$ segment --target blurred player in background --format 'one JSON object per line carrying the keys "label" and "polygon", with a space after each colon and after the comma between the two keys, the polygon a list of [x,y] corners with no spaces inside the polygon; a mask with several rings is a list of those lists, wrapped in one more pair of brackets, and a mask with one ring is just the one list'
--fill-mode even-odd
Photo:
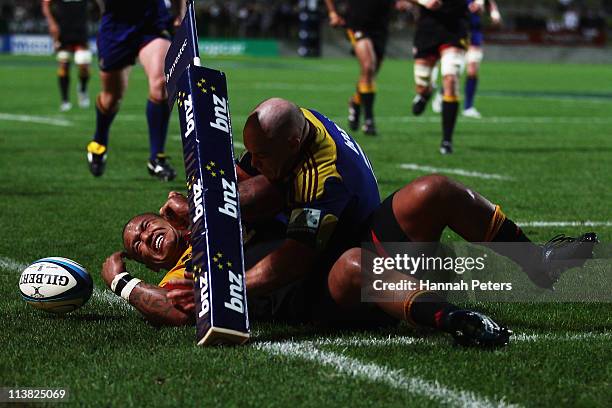
{"label": "blurred player in background", "polygon": [[[104,0],[102,19],[100,24],[97,42],[102,89],[96,100],[96,127],[93,139],[87,146],[87,159],[91,173],[98,178],[104,173],[107,156],[110,127],[119,109],[121,100],[127,87],[129,74],[132,66],[138,58],[143,67],[148,80],[148,98],[146,108],[146,117],[149,134],[150,153],[147,167],[149,174],[163,181],[173,180],[176,175],[164,152],[170,112],[163,70],[165,55],[169,47],[173,22],[164,0]],[[174,20],[174,27],[179,25],[185,10],[185,0],[173,0],[179,12]]]}
{"label": "blurred player in background", "polygon": [[[470,44],[466,55],[467,69],[467,75],[465,85],[465,96],[463,116],[480,119],[481,115],[475,107],[474,102],[478,80],[478,71],[483,58],[483,39],[481,15],[483,11],[470,11]],[[494,25],[501,25],[501,16],[495,0],[468,0],[468,3],[479,3],[480,8],[488,10],[491,21]]]}
{"label": "blurred player in background", "polygon": [[[452,143],[452,138],[457,118],[459,106],[459,77],[461,69],[465,62],[465,52],[468,46],[468,6],[465,0],[410,0],[419,6],[419,15],[415,34],[413,54],[415,59],[414,68],[415,85],[417,94],[413,100],[412,111],[414,115],[422,114],[433,92],[432,83],[432,72],[439,59],[443,80],[442,127],[443,136],[440,148],[440,154],[449,154],[453,152]],[[477,11],[479,6],[475,3],[470,6],[470,10]]]}
{"label": "blurred player in background", "polygon": [[388,35],[388,28],[391,12],[394,5],[397,10],[405,10],[411,6],[408,1],[396,0],[348,0],[348,13],[344,18],[337,13],[334,0],[325,0],[329,15],[330,24],[334,27],[345,27],[355,55],[360,65],[360,72],[355,94],[349,99],[349,110],[348,119],[350,130],[358,130],[359,123],[362,107],[364,115],[364,123],[362,129],[365,134],[376,135],[376,128],[374,118],[374,103],[376,92],[376,86],[375,79],[384,59]]}
{"label": "blurred player in background", "polygon": [[79,107],[84,108],[89,107],[90,102],[87,90],[87,86],[90,76],[89,66],[92,60],[92,55],[88,45],[88,0],[41,0],[42,12],[46,19],[50,34],[53,40],[58,64],[58,69],[57,73],[61,98],[60,111],[65,112],[72,108],[69,98],[70,76],[70,57],[74,54],[74,62],[78,66],[79,82],[77,93]]}
{"label": "blurred player in background", "polygon": [[[463,116],[474,118],[481,118],[481,115],[474,106],[474,100],[476,92],[478,79],[478,71],[483,58],[483,50],[482,46],[483,42],[482,23],[481,18],[482,10],[475,12],[470,11],[470,44],[466,56],[467,72],[464,95],[465,99],[464,104]],[[432,110],[436,113],[442,112],[442,90],[438,91],[436,82],[439,74],[439,64],[437,64],[432,75],[433,80],[432,84],[434,91],[434,98],[432,102]],[[483,3],[476,0],[467,0],[469,4],[473,2],[478,2],[489,11],[491,22],[495,25],[501,25],[501,15],[497,6],[494,0],[485,0]]]}

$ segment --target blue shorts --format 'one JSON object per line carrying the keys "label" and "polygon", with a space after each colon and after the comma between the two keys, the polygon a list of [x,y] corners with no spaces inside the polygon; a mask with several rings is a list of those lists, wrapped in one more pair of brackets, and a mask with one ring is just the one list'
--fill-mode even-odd
{"label": "blue shorts", "polygon": [[99,63],[99,67],[101,71],[112,71],[119,70],[134,64],[141,49],[148,43],[157,38],[164,38],[170,41],[171,39],[170,28],[165,21],[156,22],[153,24],[132,24],[124,22],[118,22],[104,16],[101,22],[97,38],[97,43]]}
{"label": "blue shorts", "polygon": [[478,30],[471,30],[470,33],[470,45],[475,46],[481,47],[483,43],[483,35],[482,31]]}

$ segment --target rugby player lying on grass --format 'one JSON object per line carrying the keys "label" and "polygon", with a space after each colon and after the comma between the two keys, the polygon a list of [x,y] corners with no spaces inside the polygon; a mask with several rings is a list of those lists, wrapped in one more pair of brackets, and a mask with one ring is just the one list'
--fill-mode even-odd
{"label": "rugby player lying on grass", "polygon": [[[255,226],[255,240],[245,244],[246,285],[249,298],[249,311],[252,317],[299,322],[320,322],[335,325],[346,323],[388,323],[397,319],[451,333],[462,344],[492,346],[507,344],[511,332],[480,313],[458,309],[436,293],[425,291],[405,291],[400,302],[361,303],[361,242],[369,242],[384,248],[384,242],[437,242],[447,226],[468,241],[530,242],[521,230],[503,214],[500,208],[469,189],[445,177],[436,175],[421,177],[390,196],[381,205],[376,181],[367,158],[354,140],[326,117],[314,111],[302,109],[283,99],[271,99],[261,103],[249,116],[243,134],[247,152],[238,168],[242,217],[248,222],[263,222],[264,229]],[[112,254],[104,264],[102,274],[105,281],[116,293],[120,293],[152,323],[160,325],[183,325],[193,321],[194,304],[191,275],[185,273],[190,255],[187,207],[186,199],[177,193],[171,193],[159,216],[150,213],[136,216],[125,225],[123,236],[125,251]],[[560,272],[549,267],[550,261],[562,258],[589,258],[596,238],[595,234],[586,234],[578,239],[569,239],[542,247],[532,243],[532,253],[515,260],[538,286],[551,287]],[[143,263],[153,270],[169,269],[159,286],[149,285],[127,275],[118,278],[125,271],[124,256]],[[268,221],[280,212],[288,215],[288,221],[278,233],[257,239],[257,232],[267,232]]]}

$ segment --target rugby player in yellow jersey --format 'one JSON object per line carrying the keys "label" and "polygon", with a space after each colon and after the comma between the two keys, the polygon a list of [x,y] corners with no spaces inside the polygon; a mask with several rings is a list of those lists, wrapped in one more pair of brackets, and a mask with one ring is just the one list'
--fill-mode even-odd
{"label": "rugby player in yellow jersey", "polygon": [[[438,241],[444,228],[449,227],[468,241],[530,242],[520,229],[501,212],[500,208],[469,189],[442,176],[433,175],[419,178],[393,194],[380,204],[374,176],[366,156],[351,137],[318,112],[299,108],[290,102],[276,98],[262,102],[250,115],[244,128],[244,143],[251,155],[252,169],[242,169],[253,176],[239,184],[243,214],[248,219],[271,216],[283,210],[289,217],[283,239],[245,268],[249,301],[268,298],[276,306],[269,317],[289,317],[283,320],[340,323],[344,321],[385,323],[399,319],[451,333],[462,345],[497,346],[507,344],[511,332],[480,313],[459,309],[434,292],[422,291],[405,291],[399,301],[365,304],[360,301],[361,279],[361,242],[372,242],[384,252],[384,242],[419,241]],[[123,235],[125,253],[117,252],[106,260],[101,275],[115,293],[119,292],[149,320],[158,324],[178,325],[187,323],[192,319],[194,308],[191,275],[179,278],[189,258],[189,234],[186,228],[186,199],[173,193],[159,215],[150,214],[139,215],[128,222]],[[551,287],[560,271],[548,268],[549,262],[560,258],[581,258],[582,262],[591,255],[596,236],[591,233],[543,247],[532,244],[533,253],[524,260],[511,258],[524,267],[530,278],[539,286]],[[143,283],[125,274],[124,255],[144,263],[154,270],[167,269],[171,271],[162,281],[163,288]],[[276,204],[259,206],[252,204],[261,200]]]}

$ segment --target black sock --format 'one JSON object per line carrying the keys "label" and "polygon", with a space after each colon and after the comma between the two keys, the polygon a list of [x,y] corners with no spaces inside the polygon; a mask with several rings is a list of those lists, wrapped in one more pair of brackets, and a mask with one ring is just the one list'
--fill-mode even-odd
{"label": "black sock", "polygon": [[373,92],[368,92],[366,93],[360,93],[361,100],[364,111],[364,119],[367,120],[373,120],[373,106],[375,97],[375,93]]}
{"label": "black sock", "polygon": [[80,83],[79,91],[83,93],[87,91],[87,86],[90,76],[88,75],[82,75],[79,77]]}
{"label": "black sock", "polygon": [[459,103],[457,100],[451,102],[444,100],[442,104],[442,117],[443,139],[445,141],[451,142],[452,140],[453,133],[457,118]]}
{"label": "black sock", "polygon": [[413,298],[409,308],[409,318],[418,325],[430,327],[447,331],[446,322],[446,316],[451,312],[459,309],[459,308],[445,300],[442,296],[434,292],[426,292],[417,295]]}
{"label": "black sock", "polygon": [[[537,269],[541,262],[542,250],[540,246],[532,242],[524,233],[520,227],[515,224],[512,220],[506,218],[499,229],[497,233],[493,238],[489,247],[497,253],[510,259],[520,266],[528,274]],[[508,245],[503,243],[524,243],[521,245]]]}
{"label": "black sock", "polygon": [[68,102],[69,99],[68,95],[69,85],[70,80],[68,75],[59,75],[58,78],[59,85],[62,102]]}
{"label": "black sock", "polygon": [[523,233],[522,229],[518,226],[510,219],[506,218],[499,229],[496,235],[493,237],[492,242],[531,242],[531,240]]}

